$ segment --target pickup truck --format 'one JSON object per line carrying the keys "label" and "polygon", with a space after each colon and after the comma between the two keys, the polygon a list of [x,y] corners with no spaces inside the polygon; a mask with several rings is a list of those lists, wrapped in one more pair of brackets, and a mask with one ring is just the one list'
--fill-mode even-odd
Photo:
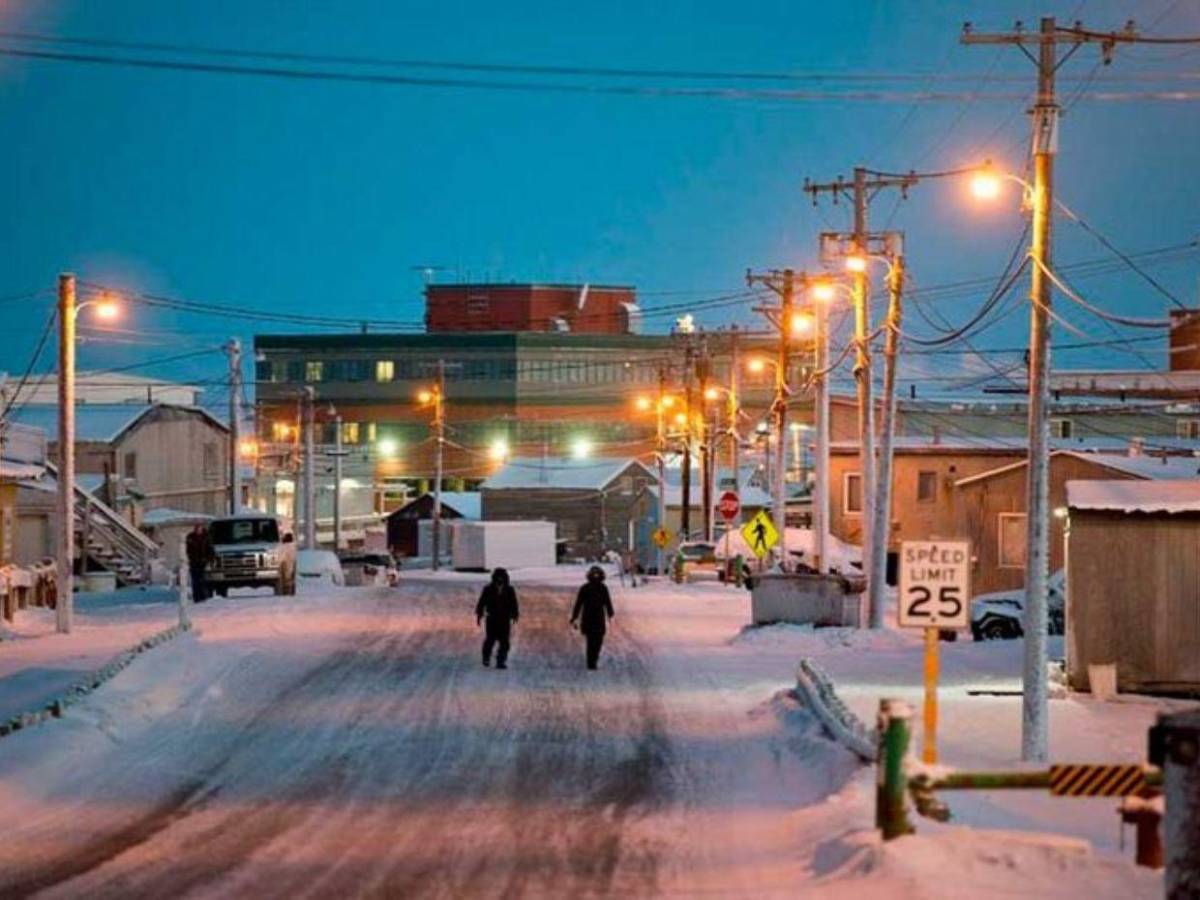
{"label": "pickup truck", "polygon": [[271,587],[276,595],[293,595],[296,589],[296,554],[293,534],[282,530],[278,519],[271,515],[247,512],[215,519],[209,524],[209,534],[214,553],[207,575],[210,586],[220,596],[227,596],[229,589],[237,587]]}

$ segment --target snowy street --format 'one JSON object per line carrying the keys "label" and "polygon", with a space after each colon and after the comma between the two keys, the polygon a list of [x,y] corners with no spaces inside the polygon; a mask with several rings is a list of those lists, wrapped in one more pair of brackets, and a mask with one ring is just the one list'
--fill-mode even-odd
{"label": "snowy street", "polygon": [[[196,608],[199,636],[145,659],[71,718],[9,741],[1,758],[0,893],[10,897],[45,890],[47,896],[340,895],[378,892],[394,896],[653,894],[710,879],[730,891],[741,876],[721,869],[739,839],[708,827],[701,805],[732,789],[728,779],[705,769],[707,753],[680,753],[644,648],[617,617],[599,673],[584,670],[581,639],[567,627],[569,591],[525,588],[509,671],[482,668],[472,609],[476,587],[444,585],[354,591],[287,602],[259,596]],[[746,890],[770,890],[770,872],[758,869]],[[730,733],[693,736],[703,741],[737,740]]]}
{"label": "snowy street", "polygon": [[[953,797],[954,824],[917,821],[918,834],[883,846],[871,827],[874,772],[826,737],[788,692],[799,657],[814,657],[833,673],[849,703],[866,718],[882,695],[912,696],[919,679],[919,640],[908,634],[776,626],[745,630],[748,594],[713,583],[613,589],[617,613],[598,672],[585,671],[582,638],[568,627],[569,604],[582,572],[565,567],[517,576],[522,611],[507,672],[481,667],[473,609],[481,578],[450,573],[397,588],[310,588],[295,599],[243,595],[194,607],[195,631],[149,653],[58,721],[8,737],[0,747],[0,895],[57,897],[380,896],[794,896],[953,897],[968,884],[975,896],[1005,896],[1015,888],[1037,896],[1151,897],[1161,893],[1160,875],[1134,868],[1116,846],[1113,802],[1063,801],[1026,793]],[[1011,689],[1017,670],[1020,642],[964,643],[946,648],[947,763],[1011,767],[1015,751],[1004,724],[1017,712],[1016,697],[971,697],[974,688]],[[1066,700],[1055,703],[1057,756],[1135,758],[1156,706]],[[163,604],[132,608],[109,620],[83,614],[85,627],[133,629],[133,621],[162,622],[173,607]],[[27,660],[55,650],[49,635],[17,646]]]}

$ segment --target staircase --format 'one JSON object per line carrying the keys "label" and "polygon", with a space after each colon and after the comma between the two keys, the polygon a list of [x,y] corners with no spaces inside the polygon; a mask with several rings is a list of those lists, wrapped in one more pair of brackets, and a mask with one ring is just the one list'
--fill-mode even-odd
{"label": "staircase", "polygon": [[[123,519],[118,512],[76,485],[74,492],[74,520],[76,543],[82,558],[115,574],[118,585],[124,586],[148,583],[150,576],[151,563],[159,557],[160,549],[157,544]],[[47,470],[57,477],[57,471],[53,465],[47,464]]]}

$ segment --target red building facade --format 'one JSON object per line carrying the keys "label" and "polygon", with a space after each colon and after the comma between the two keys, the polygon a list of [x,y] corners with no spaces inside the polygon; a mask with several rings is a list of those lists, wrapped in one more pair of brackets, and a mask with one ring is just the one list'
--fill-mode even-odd
{"label": "red building facade", "polygon": [[641,329],[635,288],[618,286],[520,284],[434,284],[426,287],[426,328],[429,333],[465,332],[548,332],[594,334],[635,334]]}

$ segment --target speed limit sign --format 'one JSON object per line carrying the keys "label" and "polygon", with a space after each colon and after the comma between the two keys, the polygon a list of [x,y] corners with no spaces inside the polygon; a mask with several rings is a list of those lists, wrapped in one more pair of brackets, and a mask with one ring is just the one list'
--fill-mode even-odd
{"label": "speed limit sign", "polygon": [[952,629],[966,629],[969,625],[969,585],[970,543],[965,541],[906,541],[901,543],[898,623],[902,627]]}

